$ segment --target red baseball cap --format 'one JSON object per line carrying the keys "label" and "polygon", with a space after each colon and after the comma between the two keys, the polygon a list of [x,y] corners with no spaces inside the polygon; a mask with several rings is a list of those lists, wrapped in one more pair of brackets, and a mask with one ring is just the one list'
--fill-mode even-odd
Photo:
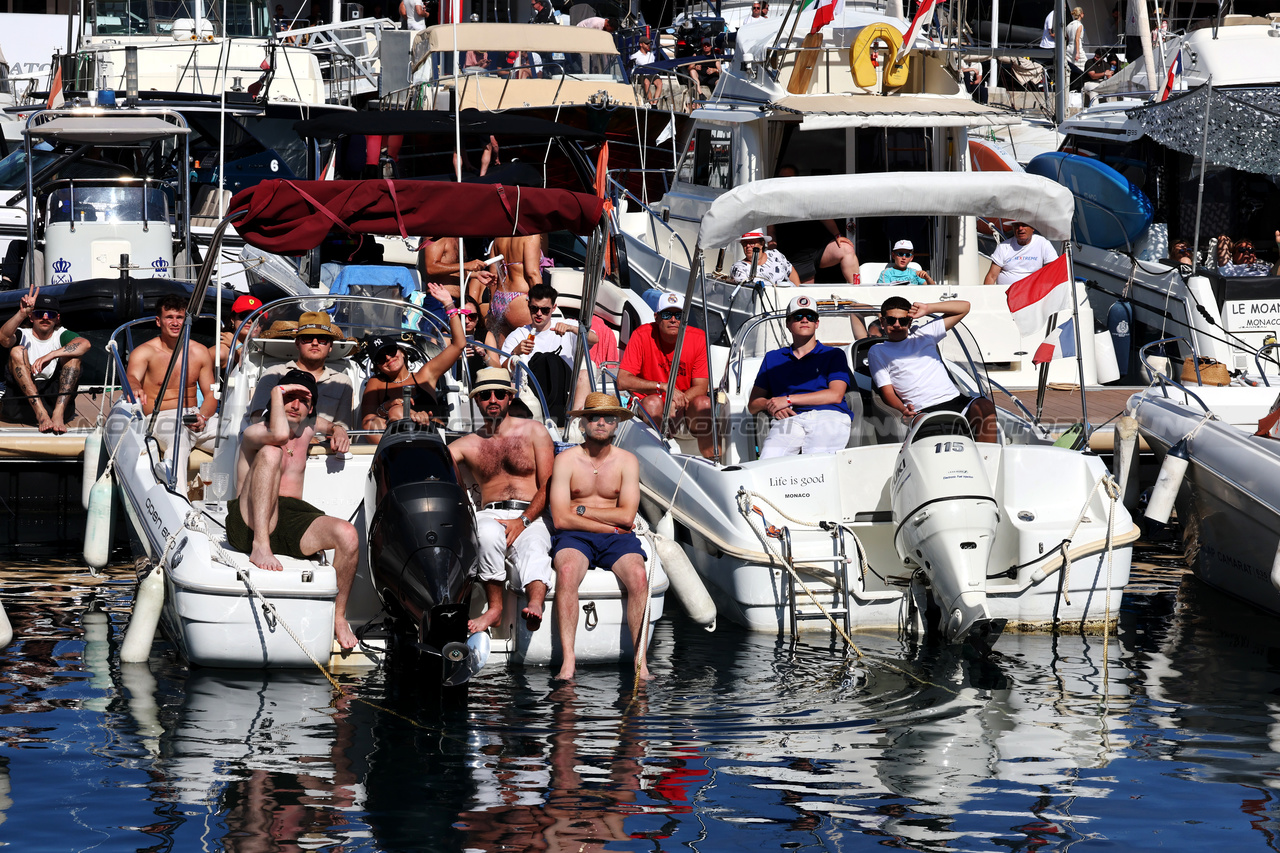
{"label": "red baseball cap", "polygon": [[232,310],[234,314],[248,313],[257,310],[263,306],[263,302],[256,297],[248,294],[245,294],[238,297],[234,302],[232,306]]}

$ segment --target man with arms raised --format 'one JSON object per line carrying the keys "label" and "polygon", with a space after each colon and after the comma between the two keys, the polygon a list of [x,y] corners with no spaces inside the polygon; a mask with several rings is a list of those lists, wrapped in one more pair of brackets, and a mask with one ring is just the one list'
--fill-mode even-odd
{"label": "man with arms raised", "polygon": [[498,622],[503,610],[503,586],[507,579],[506,563],[509,556],[514,566],[516,583],[525,591],[529,602],[522,612],[529,630],[536,630],[541,623],[546,595],[552,580],[550,555],[551,537],[542,517],[547,501],[547,485],[555,456],[554,445],[546,428],[536,421],[506,416],[516,393],[505,368],[488,368],[478,371],[470,397],[477,403],[484,421],[479,429],[450,443],[451,456],[458,465],[466,465],[481,491],[481,509],[477,512],[478,574],[485,590],[488,610],[468,624],[469,632],[482,632]]}
{"label": "man with arms raised", "polygon": [[326,361],[333,349],[334,341],[344,338],[325,312],[306,312],[301,315],[294,337],[298,358],[284,364],[271,367],[262,374],[249,409],[250,413],[267,409],[271,390],[280,377],[291,370],[300,369],[312,375],[317,384],[316,419],[315,434],[330,436],[330,449],[336,453],[346,453],[351,446],[347,428],[352,418],[353,392],[350,380],[346,375],[327,366]]}
{"label": "man with arms raised", "polygon": [[[61,434],[67,432],[66,421],[75,416],[73,400],[78,388],[82,359],[91,346],[86,339],[60,326],[60,304],[54,296],[40,296],[38,288],[20,298],[19,310],[0,327],[0,346],[13,348],[9,352],[6,389],[0,417],[9,422],[37,425],[40,432]],[[28,318],[31,322],[31,328],[18,328]]]}
{"label": "man with arms raised", "polygon": [[[674,293],[664,293],[659,298],[654,322],[640,327],[633,332],[620,363],[617,384],[619,389],[630,392],[655,424],[660,424],[677,338],[680,332],[684,303],[683,297]],[[682,348],[670,415],[674,424],[685,423],[698,443],[701,454],[707,459],[713,456],[711,408],[709,393],[709,369],[707,360],[705,332],[689,326]]]}
{"label": "man with arms raised", "polygon": [[[181,363],[176,363],[161,400],[160,386],[179,341],[186,315],[186,302],[175,294],[159,299],[156,311],[156,323],[160,330],[160,335],[134,348],[129,357],[127,369],[128,381],[146,416],[160,410],[154,433],[166,455],[174,435],[175,424],[181,417],[182,425],[176,456],[180,487],[186,485],[187,461],[191,449],[211,442],[216,434],[217,399],[210,393],[216,377],[213,358],[208,348],[193,340],[188,343],[187,388],[179,390]],[[203,401],[197,409],[197,388],[203,396]]]}
{"label": "man with arms raised", "polygon": [[582,409],[568,413],[573,417],[583,417],[584,444],[562,452],[555,459],[551,490],[551,513],[556,532],[553,549],[557,582],[556,609],[563,659],[558,679],[573,679],[576,667],[575,644],[579,605],[578,588],[592,565],[611,568],[627,593],[627,620],[633,643],[638,674],[644,680],[652,679],[646,661],[644,614],[648,595],[644,553],[633,529],[640,498],[638,461],[632,453],[612,445],[618,422],[633,416],[611,394],[591,393]]}
{"label": "man with arms raised", "polygon": [[[993,443],[997,441],[997,425],[994,404],[986,397],[971,397],[958,390],[941,358],[937,343],[970,312],[970,303],[963,300],[952,300],[936,303],[910,303],[902,297],[890,297],[882,305],[880,318],[886,342],[872,347],[869,352],[869,364],[873,380],[885,403],[902,414],[904,420],[908,422],[917,415],[937,411],[951,411],[964,414],[969,421],[976,441]],[[942,315],[914,328],[910,327],[912,321],[934,313]]]}
{"label": "man with arms raised", "polygon": [[248,427],[242,435],[237,460],[237,497],[227,503],[226,534],[231,548],[248,553],[251,564],[270,572],[284,569],[276,553],[305,560],[323,550],[333,549],[337,588],[334,631],[341,648],[352,649],[358,642],[344,615],[357,563],[358,535],[352,523],[329,516],[302,499],[308,447],[315,431],[312,422],[317,383],[311,374],[301,370],[291,370],[271,389],[269,417]]}

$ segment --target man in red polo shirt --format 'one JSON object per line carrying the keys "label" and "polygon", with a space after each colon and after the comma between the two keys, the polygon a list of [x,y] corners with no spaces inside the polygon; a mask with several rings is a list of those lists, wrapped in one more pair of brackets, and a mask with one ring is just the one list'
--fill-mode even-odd
{"label": "man in red polo shirt", "polygon": [[[685,300],[678,294],[666,293],[659,298],[655,322],[640,327],[632,333],[619,366],[618,388],[638,398],[640,406],[655,423],[660,424],[677,337],[680,331]],[[686,332],[671,405],[670,422],[678,427],[683,424],[697,440],[701,454],[708,459],[713,457],[711,403],[708,394],[710,385],[705,332],[690,326]]]}

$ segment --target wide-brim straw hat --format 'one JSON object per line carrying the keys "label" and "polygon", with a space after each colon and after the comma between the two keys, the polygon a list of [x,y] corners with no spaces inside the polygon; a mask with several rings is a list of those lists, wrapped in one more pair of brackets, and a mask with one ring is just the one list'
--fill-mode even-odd
{"label": "wide-brim straw hat", "polygon": [[291,320],[276,320],[261,337],[269,339],[290,338],[294,338],[299,322]]}
{"label": "wide-brim straw hat", "polygon": [[511,381],[510,372],[504,368],[484,368],[476,372],[475,382],[469,394],[472,399],[480,392],[488,390],[504,390],[514,394],[515,390]]}
{"label": "wide-brim straw hat", "polygon": [[568,412],[569,417],[581,417],[591,415],[615,415],[621,420],[628,420],[635,414],[628,409],[621,406],[618,399],[612,395],[600,392],[594,392],[587,395],[583,409]]}

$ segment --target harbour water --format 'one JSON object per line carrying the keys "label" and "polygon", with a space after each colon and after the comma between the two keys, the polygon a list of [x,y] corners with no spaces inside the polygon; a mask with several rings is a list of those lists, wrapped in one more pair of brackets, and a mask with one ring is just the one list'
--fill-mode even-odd
{"label": "harbour water", "polygon": [[23,851],[589,850],[902,849],[923,850],[1275,850],[1280,814],[1273,791],[1280,790],[1280,634],[1275,621],[1210,591],[1183,572],[1178,554],[1144,551],[1115,632],[1109,636],[1005,635],[988,658],[957,648],[917,648],[896,636],[859,636],[860,660],[823,637],[793,644],[726,626],[709,635],[676,613],[659,624],[652,664],[659,679],[637,695],[625,669],[587,669],[575,685],[552,683],[548,670],[491,669],[460,696],[442,697],[401,664],[340,680],[341,694],[318,672],[283,674],[189,671],[163,647],[148,666],[120,664],[117,654],[132,590],[130,567],[117,567],[98,579],[75,567],[4,565],[3,602],[14,624],[15,641],[0,654],[0,843]]}

